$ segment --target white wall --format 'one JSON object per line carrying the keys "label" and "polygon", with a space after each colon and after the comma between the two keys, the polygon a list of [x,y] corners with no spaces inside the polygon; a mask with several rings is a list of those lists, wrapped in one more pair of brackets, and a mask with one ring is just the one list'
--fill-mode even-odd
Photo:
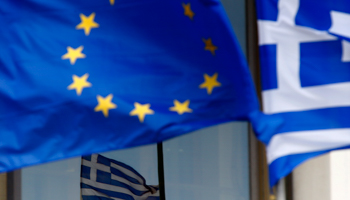
{"label": "white wall", "polygon": [[334,151],[328,154],[326,154],[310,160],[306,162],[294,170],[293,175],[293,180],[294,200],[350,200],[350,150],[342,150],[340,151]]}

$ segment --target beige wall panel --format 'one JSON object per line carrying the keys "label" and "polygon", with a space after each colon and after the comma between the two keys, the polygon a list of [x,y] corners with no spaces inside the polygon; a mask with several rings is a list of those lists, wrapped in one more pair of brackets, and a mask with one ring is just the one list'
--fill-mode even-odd
{"label": "beige wall panel", "polygon": [[1,175],[0,173],[0,200],[7,200],[7,178],[6,173],[2,173]]}
{"label": "beige wall panel", "polygon": [[294,170],[293,174],[293,178],[294,200],[331,200],[331,192],[330,167],[331,169],[330,162],[330,154],[326,154],[309,160]]}

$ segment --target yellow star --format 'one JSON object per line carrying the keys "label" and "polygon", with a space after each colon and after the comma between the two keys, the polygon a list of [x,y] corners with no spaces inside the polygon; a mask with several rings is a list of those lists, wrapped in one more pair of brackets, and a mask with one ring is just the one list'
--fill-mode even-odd
{"label": "yellow star", "polygon": [[191,10],[191,5],[190,3],[184,4],[186,3],[182,3],[182,4],[184,11],[184,15],[188,17],[192,20],[193,20],[193,16],[196,14]]}
{"label": "yellow star", "polygon": [[103,98],[102,96],[98,95],[97,94],[98,105],[96,106],[94,110],[95,112],[102,111],[105,117],[108,117],[110,108],[111,109],[113,109],[117,108],[117,105],[112,102],[111,101],[113,97],[112,93],[111,95],[110,93],[107,97]]}
{"label": "yellow star", "polygon": [[114,5],[115,0],[109,0],[111,5]]}
{"label": "yellow star", "polygon": [[89,16],[88,17],[83,14],[80,14],[81,22],[81,23],[76,26],[76,29],[84,29],[85,35],[87,36],[89,35],[92,28],[98,28],[99,26],[99,24],[94,21],[95,15],[95,13],[93,13]]}
{"label": "yellow star", "polygon": [[90,75],[86,73],[86,74],[82,75],[84,76],[79,77],[75,75],[72,76],[73,81],[74,82],[67,87],[70,90],[75,89],[78,96],[80,96],[82,92],[83,89],[87,87],[91,87],[92,85],[91,83],[87,81],[87,79],[89,76]]}
{"label": "yellow star", "polygon": [[169,110],[177,112],[180,116],[181,115],[186,112],[191,113],[192,111],[192,109],[188,108],[190,101],[191,100],[186,100],[185,102],[181,103],[177,100],[173,100],[174,106],[169,108]]}
{"label": "yellow star", "polygon": [[154,111],[150,109],[150,104],[145,104],[143,105],[136,102],[135,101],[134,106],[135,108],[130,112],[130,116],[134,116],[137,115],[139,119],[139,120],[142,124],[144,121],[145,115],[150,114],[148,115],[153,114],[154,114]]}
{"label": "yellow star", "polygon": [[212,44],[212,42],[211,38],[208,38],[207,40],[203,38],[203,42],[205,43],[205,47],[204,49],[209,51],[213,54],[211,55],[215,55],[215,50],[219,49],[218,48],[218,47]]}
{"label": "yellow star", "polygon": [[198,87],[201,88],[205,88],[207,89],[207,93],[210,95],[211,94],[214,87],[220,87],[221,85],[221,83],[217,81],[218,73],[215,73],[214,75],[210,77],[208,74],[204,74],[204,79],[205,79],[204,83],[203,83]]}
{"label": "yellow star", "polygon": [[82,46],[81,46],[76,49],[73,48],[69,46],[67,48],[67,53],[62,56],[62,59],[69,59],[71,64],[72,65],[76,64],[75,63],[78,58],[85,58],[86,56],[86,55],[82,53],[82,51],[84,47]]}

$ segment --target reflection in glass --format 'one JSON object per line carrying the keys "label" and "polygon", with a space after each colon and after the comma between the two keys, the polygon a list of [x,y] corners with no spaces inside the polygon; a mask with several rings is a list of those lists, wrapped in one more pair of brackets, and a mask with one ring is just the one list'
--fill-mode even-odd
{"label": "reflection in glass", "polygon": [[208,128],[180,137],[173,139],[163,143],[164,155],[165,185],[166,200],[204,200],[223,199],[245,200],[249,199],[249,185],[248,140],[248,124],[244,122],[234,122]]}
{"label": "reflection in glass", "polygon": [[[80,176],[81,158],[75,158],[62,161],[50,163],[22,169],[22,200],[80,200]],[[126,163],[131,166],[141,174],[147,180],[147,184],[152,185],[158,185],[157,153],[157,148],[155,144],[141,147],[102,153],[103,156]]]}
{"label": "reflection in glass", "polygon": [[81,194],[83,200],[123,199],[146,200],[159,200],[159,185],[147,185],[143,176],[130,166],[124,163],[96,154],[87,156],[83,156],[81,163]]}

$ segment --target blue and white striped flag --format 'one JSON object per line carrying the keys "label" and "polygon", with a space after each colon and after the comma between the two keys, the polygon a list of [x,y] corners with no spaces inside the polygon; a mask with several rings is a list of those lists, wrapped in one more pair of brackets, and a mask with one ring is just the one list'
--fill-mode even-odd
{"label": "blue and white striped flag", "polygon": [[325,0],[321,1],[307,0],[256,0],[257,6],[261,68],[262,79],[264,112],[271,118],[268,123],[275,125],[273,132],[266,126],[259,126],[258,136],[267,146],[267,153],[270,175],[270,185],[274,185],[279,179],[285,176],[303,161],[331,150],[350,147],[350,45],[349,41],[350,33],[350,0]]}
{"label": "blue and white striped flag", "polygon": [[146,185],[145,179],[135,170],[131,167],[125,164],[105,157],[98,154],[92,154],[94,155],[82,157],[81,170],[81,193],[83,200],[154,200],[159,200],[159,187],[157,186]]}

